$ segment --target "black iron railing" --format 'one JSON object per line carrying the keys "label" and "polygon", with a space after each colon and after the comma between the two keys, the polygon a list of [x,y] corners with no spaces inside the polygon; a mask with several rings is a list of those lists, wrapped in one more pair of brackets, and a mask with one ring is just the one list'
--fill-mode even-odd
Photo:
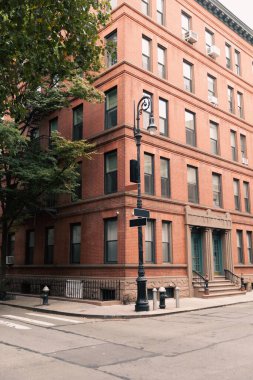
{"label": "black iron railing", "polygon": [[24,277],[8,276],[7,281],[6,289],[8,292],[25,294],[40,295],[44,286],[47,285],[50,290],[49,296],[72,298],[75,299],[84,299],[105,301],[110,300],[120,300],[120,281],[115,279],[102,279],[72,278],[73,279],[44,277],[30,276]]}
{"label": "black iron railing", "polygon": [[207,274],[205,277],[198,272],[194,270],[193,271],[193,282],[199,284],[199,285],[204,287],[205,294],[209,294],[209,280]]}
{"label": "black iron railing", "polygon": [[225,278],[233,283],[238,286],[241,286],[241,288],[244,288],[244,281],[243,277],[241,277],[237,275],[226,269],[224,269],[225,277]]}

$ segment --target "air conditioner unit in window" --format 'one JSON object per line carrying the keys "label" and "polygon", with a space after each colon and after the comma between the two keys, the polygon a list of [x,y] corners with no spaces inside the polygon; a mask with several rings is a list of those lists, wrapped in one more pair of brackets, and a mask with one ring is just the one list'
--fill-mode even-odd
{"label": "air conditioner unit in window", "polygon": [[220,56],[220,50],[217,46],[213,45],[207,49],[207,53],[210,57],[215,58],[216,58]]}
{"label": "air conditioner unit in window", "polygon": [[218,106],[218,99],[214,96],[209,96],[209,98],[208,98],[211,104],[215,106]]}
{"label": "air conditioner unit in window", "polygon": [[242,157],[242,162],[244,165],[248,165],[248,159],[244,157]]}
{"label": "air conditioner unit in window", "polygon": [[197,42],[198,40],[198,34],[195,32],[191,30],[190,30],[186,32],[185,31],[184,37],[187,42],[192,43],[192,44]]}
{"label": "air conditioner unit in window", "polygon": [[14,256],[6,256],[6,265],[13,265],[14,263]]}

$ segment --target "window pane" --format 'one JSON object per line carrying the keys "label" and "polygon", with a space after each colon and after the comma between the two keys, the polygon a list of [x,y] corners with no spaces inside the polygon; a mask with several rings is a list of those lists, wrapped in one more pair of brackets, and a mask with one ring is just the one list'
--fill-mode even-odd
{"label": "window pane", "polygon": [[167,137],[168,131],[167,110],[168,106],[167,101],[163,100],[164,99],[159,99],[159,122],[160,134],[166,135]]}
{"label": "window pane", "polygon": [[181,15],[181,21],[182,31],[185,32],[189,30],[190,30],[190,16],[187,15],[183,13]]}
{"label": "window pane", "polygon": [[146,262],[154,262],[154,222],[152,221],[147,221],[147,223],[145,229],[145,239],[146,257]]}
{"label": "window pane", "polygon": [[81,226],[79,225],[74,225],[76,226],[72,226],[72,243],[75,244],[76,244],[81,242]]}
{"label": "window pane", "polygon": [[191,79],[191,67],[192,69],[191,65],[185,62],[183,64],[183,71],[184,77]]}
{"label": "window pane", "polygon": [[217,125],[216,125],[212,123],[210,123],[210,137],[215,140],[218,140],[218,129]]}
{"label": "window pane", "polygon": [[170,246],[171,246],[170,238],[171,236],[170,231],[171,223],[169,222],[163,222],[162,225],[162,244],[163,258],[163,262],[170,262],[171,260]]}
{"label": "window pane", "polygon": [[106,156],[106,173],[117,170],[117,153],[115,152],[111,153],[107,153]]}
{"label": "window pane", "polygon": [[47,230],[47,245],[54,245],[54,228],[51,228]]}
{"label": "window pane", "polygon": [[193,113],[186,111],[185,112],[185,124],[186,128],[193,130],[195,129],[195,115]]}
{"label": "window pane", "polygon": [[141,5],[142,13],[146,15],[149,15],[149,0],[142,0]]}
{"label": "window pane", "polygon": [[165,159],[160,158],[162,159],[160,161],[161,177],[166,178],[168,178],[168,174],[169,170],[168,172],[169,166],[169,160]]}
{"label": "window pane", "polygon": [[118,241],[117,232],[117,219],[108,219],[110,220],[105,220],[105,258],[106,262],[110,263],[111,262],[117,262],[117,239]]}
{"label": "window pane", "polygon": [[117,107],[117,90],[116,88],[112,90],[106,94],[106,110],[109,110],[115,107]]}
{"label": "window pane", "polygon": [[147,174],[151,174],[152,176],[153,172],[153,165],[152,165],[153,163],[152,156],[145,154],[144,159],[144,172]]}
{"label": "window pane", "polygon": [[158,62],[162,64],[163,66],[165,63],[165,49],[158,46]]}
{"label": "window pane", "polygon": [[237,195],[238,197],[239,193],[239,181],[235,180],[233,181],[234,191],[234,195]]}
{"label": "window pane", "polygon": [[34,231],[30,231],[28,235],[28,246],[30,247],[34,247],[35,243],[35,233]]}
{"label": "window pane", "polygon": [[106,54],[107,63],[107,67],[109,67],[117,63],[117,31],[115,31],[107,37],[105,38],[106,40],[106,45],[107,49]]}
{"label": "window pane", "polygon": [[83,122],[83,105],[82,105],[77,108],[73,109],[73,124],[76,125]]}
{"label": "window pane", "polygon": [[49,133],[51,136],[51,133],[57,131],[58,127],[58,118],[53,118],[55,119],[50,120]]}
{"label": "window pane", "polygon": [[205,33],[206,46],[209,47],[211,47],[213,44],[213,34],[210,32],[206,30]]}
{"label": "window pane", "polygon": [[196,168],[190,167],[188,167],[187,175],[188,181],[188,183],[195,184],[197,183],[197,172]]}
{"label": "window pane", "polygon": [[148,57],[150,56],[150,40],[147,40],[149,39],[143,37],[142,40],[142,53]]}

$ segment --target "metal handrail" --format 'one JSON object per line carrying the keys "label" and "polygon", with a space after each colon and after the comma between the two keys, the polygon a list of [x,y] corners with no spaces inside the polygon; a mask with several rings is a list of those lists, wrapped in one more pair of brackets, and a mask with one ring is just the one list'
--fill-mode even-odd
{"label": "metal handrail", "polygon": [[240,285],[241,285],[241,289],[245,288],[244,287],[244,281],[243,277],[241,277],[235,274],[229,270],[225,269],[224,268],[225,277],[226,279],[239,286]]}
{"label": "metal handrail", "polygon": [[197,282],[200,284],[204,285],[204,288],[205,294],[209,294],[209,282],[208,275],[204,276],[200,273],[194,270],[193,269],[193,274],[197,275]]}

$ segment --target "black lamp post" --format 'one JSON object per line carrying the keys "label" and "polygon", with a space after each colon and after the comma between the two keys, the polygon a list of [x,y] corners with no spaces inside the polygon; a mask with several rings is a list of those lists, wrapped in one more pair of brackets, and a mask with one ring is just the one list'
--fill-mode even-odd
{"label": "black lamp post", "polygon": [[[136,118],[137,128],[135,123],[134,126],[134,135],[136,143],[137,149],[137,171],[138,189],[137,204],[137,208],[142,208],[141,187],[140,162],[140,153],[141,139],[142,137],[140,129],[140,116],[142,112],[151,109],[151,114],[150,112],[148,131],[153,135],[157,128],[154,123],[154,119],[152,109],[152,99],[148,96],[143,96],[139,101],[137,105],[137,114]],[[142,311],[149,311],[149,305],[147,297],[146,281],[144,268],[143,261],[143,238],[142,227],[138,225],[138,253],[139,257],[138,266],[137,290],[137,299],[135,307],[135,312]]]}

